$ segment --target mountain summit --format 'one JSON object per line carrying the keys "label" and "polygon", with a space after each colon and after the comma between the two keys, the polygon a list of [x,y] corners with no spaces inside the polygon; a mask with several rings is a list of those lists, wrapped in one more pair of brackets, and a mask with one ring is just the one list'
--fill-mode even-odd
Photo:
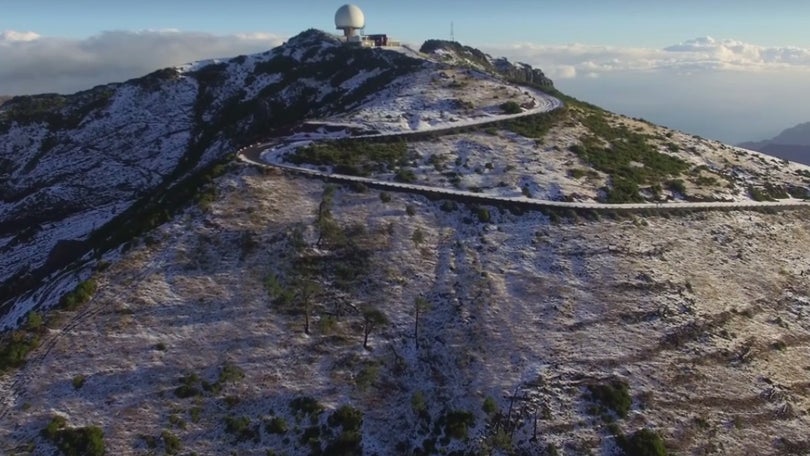
{"label": "mountain summit", "polygon": [[430,41],[418,50],[351,47],[322,32],[310,29],[269,52],[162,69],[144,77],[65,96],[16,97],[0,107],[0,300],[0,452],[4,454],[406,454],[807,454],[810,264],[802,247],[810,243],[810,168],[614,114],[559,93],[541,70],[501,60],[456,43]]}

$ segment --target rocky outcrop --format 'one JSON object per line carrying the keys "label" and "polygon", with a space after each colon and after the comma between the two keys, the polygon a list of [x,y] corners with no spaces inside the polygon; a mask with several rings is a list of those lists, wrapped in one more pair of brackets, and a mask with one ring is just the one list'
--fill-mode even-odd
{"label": "rocky outcrop", "polygon": [[508,79],[515,82],[544,87],[553,87],[553,81],[545,75],[541,69],[535,68],[528,64],[519,62],[513,63],[504,58],[498,58],[492,62],[497,71]]}

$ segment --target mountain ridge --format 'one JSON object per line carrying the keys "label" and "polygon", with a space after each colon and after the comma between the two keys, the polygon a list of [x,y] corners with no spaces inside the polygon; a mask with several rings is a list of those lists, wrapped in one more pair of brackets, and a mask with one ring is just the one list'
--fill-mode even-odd
{"label": "mountain ridge", "polygon": [[806,164],[810,164],[810,122],[806,122],[784,130],[780,134],[773,138],[766,140],[741,143],[739,146],[744,148],[758,151],[781,158]]}

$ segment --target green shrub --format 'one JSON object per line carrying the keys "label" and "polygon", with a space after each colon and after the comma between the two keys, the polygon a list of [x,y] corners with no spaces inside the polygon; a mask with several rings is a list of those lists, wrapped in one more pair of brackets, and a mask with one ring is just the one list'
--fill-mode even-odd
{"label": "green shrub", "polygon": [[749,193],[752,199],[756,201],[774,201],[772,200],[787,198],[788,194],[782,187],[776,186],[768,182],[766,182],[763,186],[759,187],[749,186]]}
{"label": "green shrub", "polygon": [[292,303],[295,298],[295,290],[284,285],[277,275],[270,275],[265,280],[264,284],[268,294],[273,304],[282,308],[286,308]]}
{"label": "green shrub", "polygon": [[165,453],[168,455],[174,455],[179,453],[183,449],[182,443],[178,437],[174,434],[168,430],[164,430],[161,434],[161,438],[164,444]]}
{"label": "green shrub", "polygon": [[170,415],[169,414],[168,420],[169,424],[170,424],[174,427],[181,429],[185,429],[186,428],[186,424],[185,420],[182,419],[180,415],[174,413]]}
{"label": "green shrub", "polygon": [[656,432],[645,428],[637,431],[630,436],[620,436],[617,440],[618,444],[624,452],[626,456],[666,456],[667,452],[662,437]]}
{"label": "green shrub", "polygon": [[362,434],[361,430],[363,417],[362,412],[348,405],[344,405],[333,412],[329,417],[327,421],[330,426],[334,428],[340,427],[341,431],[338,436],[326,445],[324,454],[333,455],[345,455],[362,454]]}
{"label": "green shrub", "polygon": [[13,368],[18,367],[24,364],[28,353],[35,349],[39,345],[40,341],[38,334],[17,330],[19,331],[13,331],[3,336],[0,340],[0,372]]}
{"label": "green shrub", "polygon": [[486,208],[481,207],[476,210],[476,214],[478,218],[478,220],[482,223],[490,223],[492,219],[491,220],[491,215],[488,209]]}
{"label": "green shrub", "polygon": [[425,235],[423,231],[419,228],[417,227],[414,231],[412,235],[411,239],[414,243],[414,244],[418,246],[425,241]]}
{"label": "green shrub", "polygon": [[494,399],[490,396],[488,396],[483,403],[482,409],[487,415],[492,416],[498,409],[497,404]]}
{"label": "green shrub", "polygon": [[415,206],[411,205],[406,205],[406,214],[411,217],[416,215],[416,210]]}
{"label": "green shrub", "polygon": [[85,383],[86,379],[87,378],[83,375],[80,374],[73,377],[72,382],[73,387],[77,390],[81,388]]}
{"label": "green shrub", "polygon": [[286,422],[283,418],[279,417],[274,417],[265,422],[265,429],[268,433],[273,434],[284,434],[288,431],[288,427]]}
{"label": "green shrub", "polygon": [[28,331],[37,331],[43,327],[44,321],[42,314],[38,312],[29,312],[25,328]]}
{"label": "green shrub", "polygon": [[673,179],[675,180],[670,180],[665,183],[667,189],[671,191],[686,196],[686,189],[684,181],[680,179]]}
{"label": "green shrub", "polygon": [[629,386],[624,380],[615,379],[607,383],[587,385],[591,398],[606,408],[613,411],[620,417],[626,417],[632,404],[632,400],[629,393]]}
{"label": "green shrub", "polygon": [[227,361],[223,366],[220,372],[218,379],[218,383],[222,384],[231,383],[235,383],[241,380],[246,376],[243,370],[237,366]]}
{"label": "green shrub", "polygon": [[612,181],[612,186],[606,189],[606,202],[613,204],[642,202],[643,198],[639,194],[639,188],[636,182],[619,177],[614,177]]}
{"label": "green shrub", "polygon": [[380,369],[378,364],[371,362],[364,364],[355,377],[355,383],[360,390],[364,391],[370,387],[378,378]]}
{"label": "green shrub", "polygon": [[333,427],[341,427],[345,430],[358,430],[362,427],[363,413],[356,408],[346,405],[340,407],[331,414],[327,420],[328,424]]}
{"label": "green shrub", "polygon": [[258,441],[259,437],[259,432],[252,424],[250,418],[244,416],[240,417],[228,416],[224,418],[225,427],[225,431],[230,434],[234,435],[237,441],[244,441],[251,440]]}
{"label": "green shrub", "polygon": [[504,128],[527,138],[531,138],[538,139],[544,137],[550,129],[561,121],[568,117],[567,111],[564,109],[558,109],[548,113],[544,113],[526,116],[502,122]]}
{"label": "green shrub", "polygon": [[392,199],[392,195],[388,192],[382,191],[379,196],[381,202],[386,203],[390,202]]}
{"label": "green shrub", "polygon": [[50,440],[54,439],[57,435],[59,430],[63,429],[67,426],[67,421],[63,416],[55,415],[42,431],[44,437]]}
{"label": "green shrub", "polygon": [[180,398],[188,398],[202,395],[202,391],[196,386],[199,382],[199,377],[193,372],[182,377],[177,381],[181,384],[174,391],[175,395]]}
{"label": "green shrub", "polygon": [[290,403],[290,407],[295,414],[299,416],[302,415],[307,415],[311,417],[316,417],[322,413],[324,408],[316,399],[306,396],[301,396],[293,399]]}
{"label": "green shrub", "polygon": [[239,396],[233,395],[229,395],[224,398],[224,401],[228,408],[232,408],[236,406],[241,402],[241,398]]}
{"label": "green shrub", "polygon": [[97,285],[94,279],[89,279],[80,283],[70,292],[63,296],[60,300],[60,306],[67,310],[74,310],[91,299],[97,288]]}
{"label": "green shrub", "polygon": [[406,183],[412,183],[416,181],[416,176],[413,170],[405,168],[399,168],[396,172],[394,179],[399,182]]}
{"label": "green shrub", "polygon": [[193,423],[198,423],[200,420],[203,411],[202,407],[198,406],[195,406],[190,409],[189,410],[189,414],[190,418]]}
{"label": "green shrub", "polygon": [[47,426],[43,429],[42,434],[45,438],[51,442],[66,456],[103,456],[105,453],[105,445],[103,439],[103,433],[102,429],[96,426],[92,426],[76,428],[68,428],[65,418],[59,416],[54,416]]}
{"label": "green shrub", "polygon": [[475,422],[473,414],[465,411],[457,410],[446,413],[440,420],[438,424],[443,425],[445,435],[458,440],[466,439],[468,435],[468,429],[473,426]]}
{"label": "green shrub", "polygon": [[446,200],[441,203],[440,208],[442,211],[447,212],[452,212],[458,209],[458,205],[454,202],[452,201]]}
{"label": "green shrub", "polygon": [[523,111],[521,107],[517,102],[513,101],[508,101],[500,105],[501,110],[506,114],[518,114]]}

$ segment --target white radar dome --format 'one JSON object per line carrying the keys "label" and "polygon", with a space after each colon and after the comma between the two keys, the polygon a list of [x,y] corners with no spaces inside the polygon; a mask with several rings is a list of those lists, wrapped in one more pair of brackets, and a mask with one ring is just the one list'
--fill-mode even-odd
{"label": "white radar dome", "polygon": [[338,9],[335,15],[335,20],[336,28],[345,30],[358,29],[363,29],[365,26],[365,18],[361,9],[355,5],[351,4],[346,4]]}

